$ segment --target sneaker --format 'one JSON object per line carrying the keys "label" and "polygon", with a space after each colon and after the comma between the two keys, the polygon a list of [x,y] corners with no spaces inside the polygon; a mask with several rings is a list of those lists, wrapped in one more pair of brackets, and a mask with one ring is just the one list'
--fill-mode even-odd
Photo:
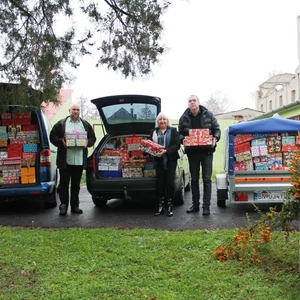
{"label": "sneaker", "polygon": [[59,211],[59,215],[66,215],[67,213],[67,208],[65,204],[61,204],[59,208],[60,212]]}
{"label": "sneaker", "polygon": [[210,211],[209,207],[203,207],[203,215],[205,216],[210,215]]}
{"label": "sneaker", "polygon": [[72,213],[81,214],[83,213],[83,210],[78,207],[72,207],[71,210]]}

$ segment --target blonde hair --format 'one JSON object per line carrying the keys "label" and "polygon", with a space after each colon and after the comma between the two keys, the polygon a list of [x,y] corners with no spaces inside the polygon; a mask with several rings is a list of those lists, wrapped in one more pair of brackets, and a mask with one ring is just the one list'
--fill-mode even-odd
{"label": "blonde hair", "polygon": [[159,127],[158,122],[161,118],[163,118],[167,120],[167,125],[171,127],[172,125],[171,126],[171,121],[169,117],[163,112],[161,112],[157,115],[155,123],[156,128],[157,127]]}

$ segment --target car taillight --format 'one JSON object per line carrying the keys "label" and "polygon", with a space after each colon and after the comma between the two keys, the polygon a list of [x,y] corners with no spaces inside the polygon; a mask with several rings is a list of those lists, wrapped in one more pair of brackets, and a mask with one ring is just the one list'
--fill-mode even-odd
{"label": "car taillight", "polygon": [[95,172],[96,168],[95,169],[96,163],[95,164],[96,160],[96,159],[95,155],[90,155],[92,156],[88,157],[87,162],[87,171],[90,172]]}
{"label": "car taillight", "polygon": [[51,151],[48,149],[41,151],[40,156],[40,166],[51,166]]}

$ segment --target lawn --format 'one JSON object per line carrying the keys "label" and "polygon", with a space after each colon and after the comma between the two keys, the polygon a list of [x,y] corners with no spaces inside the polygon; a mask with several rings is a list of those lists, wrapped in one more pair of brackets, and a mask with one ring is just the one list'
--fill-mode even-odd
{"label": "lawn", "polygon": [[113,299],[163,299],[167,300],[180,299],[299,299],[300,284],[299,262],[299,232],[292,235],[286,244],[282,233],[276,232],[271,242],[262,249],[261,257],[263,262],[259,264],[253,264],[248,261],[236,261],[218,262],[214,256],[215,248],[232,238],[235,230],[164,231],[148,229],[67,229],[15,228],[0,227],[1,246],[0,251],[0,299]]}

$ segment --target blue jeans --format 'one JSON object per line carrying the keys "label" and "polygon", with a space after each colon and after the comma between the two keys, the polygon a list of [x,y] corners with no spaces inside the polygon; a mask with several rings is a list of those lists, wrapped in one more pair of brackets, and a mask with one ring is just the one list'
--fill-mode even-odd
{"label": "blue jeans", "polygon": [[192,200],[194,206],[200,206],[200,190],[199,186],[200,172],[200,165],[202,170],[203,190],[203,207],[210,207],[212,188],[212,182],[211,180],[213,164],[213,154],[205,152],[193,151],[195,152],[188,152],[187,154],[189,162],[189,166],[191,175],[191,180]]}

